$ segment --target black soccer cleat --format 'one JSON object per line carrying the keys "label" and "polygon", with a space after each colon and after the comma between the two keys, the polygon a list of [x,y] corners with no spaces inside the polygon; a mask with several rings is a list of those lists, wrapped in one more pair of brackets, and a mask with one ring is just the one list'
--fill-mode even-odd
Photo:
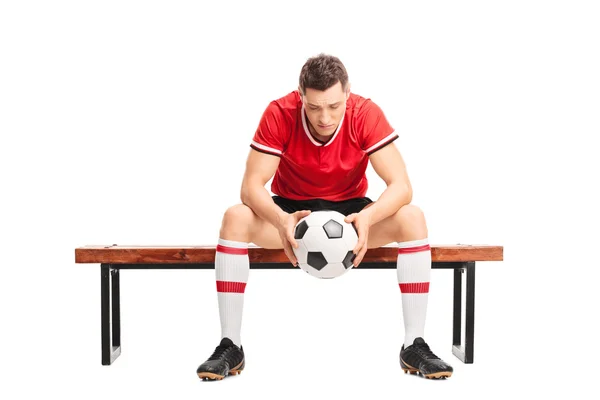
{"label": "black soccer cleat", "polygon": [[432,352],[426,342],[420,336],[414,340],[413,344],[409,346],[405,349],[403,344],[400,354],[400,364],[405,373],[409,373],[414,374],[419,373],[426,378],[446,378],[452,376],[453,368],[438,357]]}
{"label": "black soccer cleat", "polygon": [[245,359],[243,349],[243,347],[239,347],[232,342],[229,338],[224,337],[211,356],[203,363],[198,367],[197,372],[198,376],[204,380],[220,380],[229,375],[236,375],[241,373],[245,365]]}

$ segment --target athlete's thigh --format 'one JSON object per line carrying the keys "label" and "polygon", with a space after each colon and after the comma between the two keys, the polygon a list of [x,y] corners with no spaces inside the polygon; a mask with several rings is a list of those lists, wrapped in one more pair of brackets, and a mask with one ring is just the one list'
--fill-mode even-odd
{"label": "athlete's thigh", "polygon": [[[394,215],[393,215],[386,218],[371,226],[369,230],[369,235],[367,243],[367,248],[378,248],[386,245],[392,243],[396,242],[396,238],[394,236],[397,229],[397,224]],[[375,203],[373,202],[366,207],[372,206]]]}
{"label": "athlete's thigh", "polygon": [[250,236],[250,241],[260,247],[270,249],[281,249],[283,247],[277,228],[269,222],[253,212],[254,216],[249,228]]}
{"label": "athlete's thigh", "polygon": [[[389,217],[375,224],[370,227],[369,232],[367,244],[367,248],[377,248],[393,242],[393,237],[389,234],[391,233]],[[363,208],[364,209],[371,207],[376,202],[374,201],[370,203]]]}

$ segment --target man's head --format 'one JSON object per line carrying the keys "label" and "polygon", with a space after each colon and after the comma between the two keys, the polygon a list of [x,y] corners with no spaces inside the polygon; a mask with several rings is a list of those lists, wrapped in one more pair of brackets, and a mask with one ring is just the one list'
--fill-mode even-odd
{"label": "man's head", "polygon": [[345,113],[346,101],[350,92],[350,85],[348,79],[348,75],[344,66],[338,58],[330,55],[321,54],[307,60],[301,70],[298,89],[302,99],[309,122],[318,134],[324,136],[332,136]]}

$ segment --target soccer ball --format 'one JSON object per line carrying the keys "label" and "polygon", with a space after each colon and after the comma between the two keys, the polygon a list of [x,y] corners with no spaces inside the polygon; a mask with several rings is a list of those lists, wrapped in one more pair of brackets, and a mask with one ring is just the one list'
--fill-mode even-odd
{"label": "soccer ball", "polygon": [[356,258],[352,251],[356,245],[358,240],[357,232],[352,224],[344,221],[345,216],[337,211],[327,210],[319,210],[312,212],[297,223],[294,230],[294,238],[298,244],[298,248],[292,248],[302,270],[317,278],[334,278],[340,276],[353,267],[352,261]]}

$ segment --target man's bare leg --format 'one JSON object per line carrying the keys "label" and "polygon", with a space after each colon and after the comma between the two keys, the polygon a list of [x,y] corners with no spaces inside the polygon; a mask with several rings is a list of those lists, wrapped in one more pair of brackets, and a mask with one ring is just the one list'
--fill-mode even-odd
{"label": "man's bare leg", "polygon": [[219,237],[224,239],[248,243],[253,243],[262,248],[275,249],[283,248],[278,231],[274,226],[254,213],[249,207],[244,204],[238,204],[229,208],[225,213],[223,219]]}

